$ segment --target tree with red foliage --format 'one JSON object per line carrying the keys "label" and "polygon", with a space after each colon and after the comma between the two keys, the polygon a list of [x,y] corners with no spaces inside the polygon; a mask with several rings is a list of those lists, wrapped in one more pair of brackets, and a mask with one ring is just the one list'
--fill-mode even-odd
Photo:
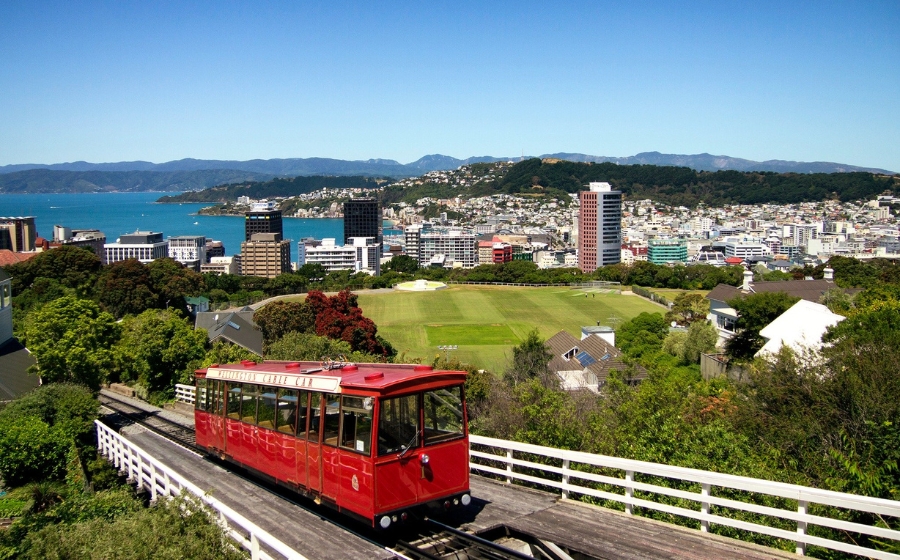
{"label": "tree with red foliage", "polygon": [[315,315],[315,331],[317,335],[344,341],[350,344],[353,350],[386,357],[390,357],[396,354],[392,346],[377,335],[377,328],[373,321],[363,316],[362,310],[357,306],[357,296],[345,288],[335,296],[329,297],[319,291],[310,291],[307,296],[306,302]]}

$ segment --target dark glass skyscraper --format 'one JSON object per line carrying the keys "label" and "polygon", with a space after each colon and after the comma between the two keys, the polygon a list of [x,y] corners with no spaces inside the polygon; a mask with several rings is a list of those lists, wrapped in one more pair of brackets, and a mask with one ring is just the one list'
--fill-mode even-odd
{"label": "dark glass skyscraper", "polygon": [[283,237],[282,213],[277,208],[274,202],[261,202],[253,204],[252,209],[245,213],[245,241],[250,241],[253,234],[260,233],[277,233],[280,241]]}
{"label": "dark glass skyscraper", "polygon": [[375,198],[356,198],[345,202],[343,206],[344,224],[344,244],[351,244],[350,237],[373,237],[380,245],[382,241],[382,218],[380,206]]}

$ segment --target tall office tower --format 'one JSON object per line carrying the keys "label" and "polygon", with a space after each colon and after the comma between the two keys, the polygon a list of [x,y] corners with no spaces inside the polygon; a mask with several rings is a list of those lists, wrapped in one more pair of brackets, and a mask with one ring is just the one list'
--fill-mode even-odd
{"label": "tall office tower", "polygon": [[283,237],[282,212],[278,210],[275,202],[262,201],[253,204],[250,211],[245,213],[245,241],[250,241],[253,234],[260,233],[277,233],[281,239]]}
{"label": "tall office tower", "polygon": [[272,233],[255,233],[250,241],[241,243],[241,274],[248,276],[257,276],[269,278],[273,278],[281,274],[291,272],[290,252],[290,240],[282,240],[280,234]]}
{"label": "tall office tower", "polygon": [[612,189],[610,184],[605,182],[591,182],[588,191],[580,191],[579,236],[579,266],[583,272],[589,273],[602,266],[620,263],[622,236],[621,230],[622,214],[622,192]]}
{"label": "tall office tower", "polygon": [[206,253],[206,246],[207,242],[205,236],[177,236],[168,238],[168,256],[187,267],[199,272],[201,264],[206,264],[207,260]]}
{"label": "tall office tower", "polygon": [[374,237],[379,245],[383,242],[382,233],[382,218],[380,206],[375,198],[357,198],[346,201],[343,206],[344,222],[344,245],[352,245],[351,237]]}
{"label": "tall office tower", "polygon": [[27,252],[34,251],[36,239],[35,216],[27,216],[25,217],[0,217],[0,249],[6,249],[16,252]]}

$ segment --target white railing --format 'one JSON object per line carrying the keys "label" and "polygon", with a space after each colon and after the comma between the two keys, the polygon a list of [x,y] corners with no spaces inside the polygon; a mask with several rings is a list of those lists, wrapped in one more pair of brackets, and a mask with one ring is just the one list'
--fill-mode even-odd
{"label": "white railing", "polygon": [[191,385],[179,384],[175,384],[175,397],[176,401],[183,402],[192,405],[195,403],[195,387]]}
{"label": "white railing", "polygon": [[[751,478],[539,446],[471,435],[470,440],[470,469],[501,477],[508,483],[516,480],[559,489],[564,499],[576,494],[623,503],[627,514],[632,514],[636,506],[697,520],[703,532],[709,531],[710,525],[715,524],[796,542],[796,553],[803,555],[809,545],[885,560],[899,560],[900,555],[808,534],[808,527],[813,525],[900,542],[900,531],[809,514],[808,509],[812,503],[869,513],[877,516],[900,517],[900,501],[873,498]],[[784,509],[714,496],[717,487],[797,501],[797,509]],[[715,514],[709,510],[712,506],[782,519],[796,524],[796,532]],[[676,482],[688,482],[699,486],[699,493],[637,481],[636,476],[664,477]],[[636,492],[676,498],[695,503],[698,510],[658,502],[636,496]],[[578,469],[591,467],[618,470],[621,478]],[[558,466],[536,463],[522,456],[538,457],[552,459]],[[622,488],[621,494],[591,487],[591,483]]]}
{"label": "white railing", "polygon": [[99,452],[107,457],[110,462],[121,471],[125,471],[130,480],[150,493],[152,501],[162,497],[174,497],[185,491],[193,495],[218,513],[218,521],[228,535],[249,552],[252,560],[273,560],[273,557],[260,547],[264,545],[284,558],[294,560],[307,560],[305,557],[224,504],[204,492],[199,488],[105,425],[96,420]]}
{"label": "white railing", "polygon": [[[900,501],[880,499],[758,479],[552,448],[470,435],[470,470],[503,477],[509,484],[516,480],[559,489],[563,498],[580,495],[624,503],[625,513],[632,514],[636,506],[697,520],[702,532],[708,532],[711,525],[715,524],[796,542],[796,554],[805,555],[808,544],[877,559],[900,560],[900,555],[807,534],[809,526],[817,526],[896,541],[900,546],[900,531],[815,515],[808,513],[811,503],[869,513],[878,516],[900,518]],[[784,509],[715,496],[716,488],[759,494],[796,501],[797,509]],[[710,511],[713,506],[734,511],[763,515],[788,521],[796,527],[795,531],[778,528],[715,514]],[[637,481],[636,475],[663,477],[675,483],[684,482],[699,485],[699,493]],[[690,509],[637,497],[635,492],[678,498],[697,504],[699,509]],[[622,477],[602,475],[578,469],[590,467],[618,470]],[[523,459],[521,455],[530,455],[554,460],[559,466],[547,465]],[[592,483],[622,488],[621,494],[592,487]],[[191,400],[186,402],[193,402],[193,386],[183,386],[191,390]],[[524,468],[535,474],[525,474]]]}

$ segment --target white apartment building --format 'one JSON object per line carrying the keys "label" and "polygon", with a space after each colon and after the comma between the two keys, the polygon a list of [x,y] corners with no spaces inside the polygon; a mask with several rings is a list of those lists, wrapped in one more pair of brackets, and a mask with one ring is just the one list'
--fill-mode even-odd
{"label": "white apartment building", "polygon": [[123,235],[114,243],[104,244],[103,264],[111,264],[129,259],[136,259],[145,264],[160,258],[168,257],[168,242],[164,240],[162,232],[135,231],[134,233]]}
{"label": "white apartment building", "polygon": [[372,275],[380,275],[380,245],[374,237],[350,237],[351,244],[337,246],[335,238],[324,238],[320,245],[309,245],[303,242],[298,243],[298,267],[308,263],[320,264],[329,272],[339,270],[352,270],[358,272],[365,272]]}
{"label": "white apartment building", "polygon": [[168,238],[168,256],[174,260],[183,264],[187,267],[196,271],[200,270],[201,265],[206,263],[206,240],[205,236],[177,236]]}
{"label": "white apartment building", "polygon": [[230,274],[235,275],[240,274],[241,270],[240,259],[240,254],[233,256],[224,256],[211,257],[209,263],[202,263],[200,266],[200,273],[210,273],[219,275],[224,274]]}
{"label": "white apartment building", "polygon": [[422,223],[409,225],[404,229],[407,255],[417,260],[420,266],[431,266],[433,256],[443,255],[443,266],[450,268],[456,267],[473,268],[478,264],[478,252],[476,234],[456,229],[436,228],[431,223]]}

